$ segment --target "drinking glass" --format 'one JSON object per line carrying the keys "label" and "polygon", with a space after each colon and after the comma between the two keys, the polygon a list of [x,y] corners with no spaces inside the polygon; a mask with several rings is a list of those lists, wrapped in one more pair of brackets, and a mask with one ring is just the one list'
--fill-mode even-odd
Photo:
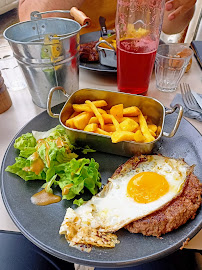
{"label": "drinking glass", "polygon": [[165,44],[159,45],[158,50],[156,55],[155,66],[156,86],[160,91],[167,92],[172,92],[176,90],[179,83],[189,63],[192,56],[193,56],[193,52],[187,45],[181,44],[180,43],[176,44],[172,43],[173,44]]}
{"label": "drinking glass", "polygon": [[0,69],[6,85],[9,90],[10,91],[14,91],[21,90],[27,87],[24,77],[20,68],[15,58],[11,55],[7,55],[4,57],[0,58]]}
{"label": "drinking glass", "polygon": [[154,64],[156,52],[159,42],[159,38],[162,24],[164,5],[164,0],[118,0],[117,3],[116,24],[117,46],[117,76],[118,88],[120,91],[134,94],[140,94],[145,95],[147,92]]}

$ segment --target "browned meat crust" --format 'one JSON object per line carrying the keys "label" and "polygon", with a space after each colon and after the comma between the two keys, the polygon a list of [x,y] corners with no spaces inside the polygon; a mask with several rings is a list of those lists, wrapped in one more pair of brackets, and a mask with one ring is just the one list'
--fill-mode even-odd
{"label": "browned meat crust", "polygon": [[80,48],[79,52],[80,56],[80,60],[84,62],[94,62],[99,60],[99,56],[97,51],[96,50],[95,46],[98,41],[93,41],[88,43],[82,44],[81,43]]}
{"label": "browned meat crust", "polygon": [[146,161],[147,161],[148,157],[147,159],[148,156],[140,155],[142,156],[137,157],[133,157],[131,158],[123,164],[118,167],[112,176],[111,179],[116,179],[114,178],[121,176],[119,175],[123,175],[129,171],[136,168],[137,167],[139,163]]}
{"label": "browned meat crust", "polygon": [[183,191],[180,196],[173,200],[168,205],[161,209],[139,220],[133,222],[124,227],[132,233],[141,233],[144,235],[150,236],[150,235],[159,237],[164,234],[170,232],[175,229],[184,224],[190,219],[194,219],[196,214],[197,209],[200,207],[201,201],[202,188],[200,182],[194,174],[191,174],[188,178],[185,186]]}
{"label": "browned meat crust", "polygon": [[[193,167],[190,167],[190,172],[188,176],[182,193],[168,204],[159,210],[141,219],[134,221],[124,227],[132,233],[141,233],[144,235],[150,236],[150,235],[159,237],[164,234],[173,230],[186,223],[190,219],[194,219],[196,214],[197,209],[200,207],[201,203],[202,186],[200,182],[196,176],[192,173]],[[119,167],[115,172],[111,178],[114,179],[119,175],[125,174],[128,171],[135,168],[140,162],[147,160],[147,156],[143,156],[139,157],[133,157],[124,164]]]}

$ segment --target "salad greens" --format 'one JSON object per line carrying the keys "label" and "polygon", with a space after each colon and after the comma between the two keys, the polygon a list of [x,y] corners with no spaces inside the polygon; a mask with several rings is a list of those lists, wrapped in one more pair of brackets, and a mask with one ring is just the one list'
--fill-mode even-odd
{"label": "salad greens", "polygon": [[[20,137],[15,140],[14,147],[19,150],[19,156],[15,160],[16,162],[12,165],[7,167],[6,171],[16,174],[26,181],[39,179],[40,180],[46,180],[46,183],[42,187],[48,192],[53,193],[52,186],[59,186],[62,191],[62,198],[69,200],[80,194],[84,193],[84,188],[86,188],[94,195],[96,194],[101,186],[99,169],[99,165],[93,158],[89,159],[85,158],[77,159],[78,155],[71,151],[78,149],[71,144],[66,132],[65,128],[59,125],[54,128],[46,132],[39,132],[35,131],[21,135]],[[82,198],[78,199],[75,199],[73,203],[80,205],[84,202]],[[87,146],[83,149],[83,153],[95,152]]]}

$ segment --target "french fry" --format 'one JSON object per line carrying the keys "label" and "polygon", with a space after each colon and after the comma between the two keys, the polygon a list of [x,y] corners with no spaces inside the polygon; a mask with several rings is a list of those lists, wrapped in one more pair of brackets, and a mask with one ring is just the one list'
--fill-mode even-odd
{"label": "french fry", "polygon": [[116,40],[112,40],[112,44],[116,50]]}
{"label": "french fry", "polygon": [[94,123],[99,124],[99,122],[97,118],[98,117],[92,116],[94,117],[91,117],[88,124]]}
{"label": "french fry", "polygon": [[156,133],[151,129],[149,129],[150,132],[153,137],[156,137]]}
{"label": "french fry", "polygon": [[92,113],[87,112],[83,112],[71,119],[68,120],[73,120],[73,122],[76,128],[80,130],[83,130],[88,123],[91,117],[92,117]]}
{"label": "french fry", "polygon": [[121,122],[125,120],[125,119],[129,119],[128,118],[133,120],[138,123],[139,123],[139,121],[138,116],[131,117],[129,116],[126,117],[125,115],[121,120]]}
{"label": "french fry", "polygon": [[72,106],[75,112],[92,112],[92,109],[86,104],[73,104]]}
{"label": "french fry", "polygon": [[100,113],[101,114],[107,114],[106,111],[100,108],[98,108],[98,110]]}
{"label": "french fry", "polygon": [[148,127],[148,128],[150,132],[153,137],[156,137],[157,126],[153,124],[148,124],[148,123],[147,121]]}
{"label": "french fry", "polygon": [[66,119],[65,125],[70,128],[75,128],[75,127],[74,123],[72,119],[68,119],[67,121]]}
{"label": "french fry", "polygon": [[99,126],[95,123],[90,123],[92,124],[87,124],[84,129],[84,131],[91,132],[95,132],[98,127]]}
{"label": "french fry", "polygon": [[103,129],[104,125],[104,121],[102,116],[100,112],[99,112],[97,108],[90,100],[86,100],[85,102],[88,106],[89,104],[89,106],[92,110],[97,118],[100,124],[102,129]]}
{"label": "french fry", "polygon": [[79,113],[74,111],[69,118],[70,119],[78,115]]}
{"label": "french fry", "polygon": [[111,117],[114,127],[115,125],[116,130],[119,130],[120,128],[119,123],[115,117],[113,116],[115,115],[111,115]]}
{"label": "french fry", "polygon": [[[91,108],[86,104],[82,104],[78,105],[79,104],[73,104],[73,106],[72,104],[73,108],[77,114],[81,112],[93,112]],[[98,111],[102,114],[106,113],[106,111],[100,108],[98,108],[96,107]]]}
{"label": "french fry", "polygon": [[159,126],[158,125],[156,133],[158,137],[161,132],[161,127]]}
{"label": "french fry", "polygon": [[106,124],[108,125],[104,125],[104,130],[108,132],[112,132],[116,131],[116,129],[114,125],[112,124]]}
{"label": "french fry", "polygon": [[148,127],[145,119],[142,113],[141,114],[141,110],[140,113],[138,117],[139,117],[139,122],[141,131],[145,138],[146,138],[146,142],[150,142],[156,139],[151,135],[151,134]]}
{"label": "french fry", "polygon": [[140,143],[145,141],[145,138],[140,130],[137,130],[134,135],[134,139],[136,142],[140,142]]}
{"label": "french fry", "polygon": [[131,131],[131,132],[136,130],[139,125],[138,124],[138,123],[131,119],[130,118],[126,118],[126,119],[119,124],[119,125],[121,129],[121,130],[126,131]]}
{"label": "french fry", "polygon": [[154,132],[155,134],[157,130],[157,126],[153,124],[148,124],[148,128]]}
{"label": "french fry", "polygon": [[123,104],[120,104],[112,106],[110,110],[110,114],[114,116],[117,120],[123,117]]}
{"label": "french fry", "polygon": [[141,113],[140,112],[139,108],[135,106],[131,106],[131,107],[124,108],[123,111],[123,116],[137,116]]}
{"label": "french fry", "polygon": [[97,108],[103,107],[108,105],[106,101],[104,100],[99,100],[91,102],[97,107],[99,107]]}
{"label": "french fry", "polygon": [[[93,110],[86,104],[73,104],[72,106],[74,110],[74,111],[79,112],[84,112],[82,111],[90,112]],[[107,102],[104,100],[99,100],[95,101],[92,101],[92,102],[95,106],[95,107],[99,108],[102,107],[107,106]]]}
{"label": "french fry", "polygon": [[112,124],[112,122],[113,124],[112,119],[110,114],[103,114],[102,116],[105,124]]}
{"label": "french fry", "polygon": [[134,140],[134,133],[129,131],[124,131],[118,130],[114,132],[113,133],[111,137],[112,142],[115,143],[122,141],[130,141]]}
{"label": "french fry", "polygon": [[108,132],[102,129],[98,128],[97,128],[95,132],[96,133],[104,135],[111,136],[111,133]]}

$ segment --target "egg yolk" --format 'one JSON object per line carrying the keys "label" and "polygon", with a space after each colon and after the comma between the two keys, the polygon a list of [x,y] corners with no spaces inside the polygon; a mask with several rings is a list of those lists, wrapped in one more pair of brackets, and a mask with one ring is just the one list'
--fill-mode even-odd
{"label": "egg yolk", "polygon": [[165,177],[157,173],[153,172],[141,172],[131,178],[127,186],[127,192],[129,196],[139,203],[148,203],[152,202],[156,200],[167,193],[169,189],[169,185]]}

